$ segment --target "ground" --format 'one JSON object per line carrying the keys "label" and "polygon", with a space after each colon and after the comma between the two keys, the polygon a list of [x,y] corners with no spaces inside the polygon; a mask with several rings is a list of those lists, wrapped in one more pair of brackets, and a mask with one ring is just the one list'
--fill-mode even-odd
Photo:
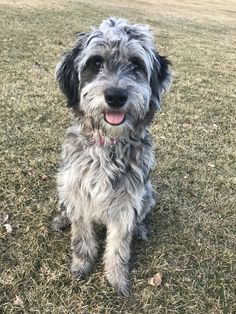
{"label": "ground", "polygon": [[[214,1],[134,0],[96,1],[0,0],[0,87],[2,151],[0,157],[1,176],[0,277],[0,313],[201,313],[206,314],[235,313],[235,231],[236,227],[235,206],[235,185],[236,181],[235,154],[236,53],[236,1]],[[70,122],[64,100],[54,79],[54,70],[61,54],[72,45],[77,31],[88,31],[91,25],[97,25],[110,15],[125,17],[134,22],[149,24],[153,29],[160,53],[168,56],[171,61],[174,79],[172,89],[163,102],[163,111],[157,116],[152,130],[158,159],[153,181],[158,194],[159,202],[149,220],[151,228],[150,239],[146,242],[134,241],[132,250],[131,271],[133,290],[131,298],[126,299],[117,296],[104,279],[102,260],[102,249],[104,245],[104,230],[100,231],[101,252],[99,260],[87,281],[76,280],[69,274],[70,248],[70,232],[58,234],[51,231],[50,223],[57,207],[55,175],[57,170],[62,139]],[[156,287],[149,285],[148,279],[158,272],[163,273],[162,285]]]}

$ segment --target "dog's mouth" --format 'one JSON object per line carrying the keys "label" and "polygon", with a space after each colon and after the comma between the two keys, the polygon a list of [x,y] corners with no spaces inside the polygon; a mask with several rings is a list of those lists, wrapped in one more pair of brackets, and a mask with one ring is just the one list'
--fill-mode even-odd
{"label": "dog's mouth", "polygon": [[125,112],[115,111],[108,111],[110,112],[105,112],[104,114],[104,118],[106,122],[112,125],[116,125],[116,126],[121,124],[125,121],[126,115],[126,113]]}

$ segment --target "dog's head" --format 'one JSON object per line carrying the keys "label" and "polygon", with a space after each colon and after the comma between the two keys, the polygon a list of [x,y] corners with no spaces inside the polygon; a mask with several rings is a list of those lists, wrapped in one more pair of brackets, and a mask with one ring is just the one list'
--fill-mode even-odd
{"label": "dog's head", "polygon": [[140,125],[145,126],[150,122],[156,110],[160,107],[161,97],[171,84],[171,75],[169,71],[169,62],[166,57],[160,56],[154,46],[154,42],[152,34],[147,26],[137,24],[133,25],[129,24],[126,20],[110,18],[102,23],[99,28],[95,29],[88,33],[82,33],[78,35],[78,39],[74,47],[70,52],[66,53],[62,61],[57,67],[56,74],[61,88],[67,99],[68,107],[72,107],[75,112],[82,114],[91,120],[94,127],[101,130],[108,135],[115,135],[125,134],[129,131],[133,131]]}

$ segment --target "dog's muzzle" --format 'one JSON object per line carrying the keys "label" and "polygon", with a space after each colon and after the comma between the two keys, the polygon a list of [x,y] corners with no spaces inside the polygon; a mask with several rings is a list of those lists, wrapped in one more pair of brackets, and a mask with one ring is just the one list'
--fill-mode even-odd
{"label": "dog's muzzle", "polygon": [[110,87],[112,88],[107,89],[104,94],[105,94],[105,99],[108,105],[113,108],[120,108],[125,105],[126,102],[128,98],[128,94],[127,90],[119,88],[114,87]]}
{"label": "dog's muzzle", "polygon": [[114,110],[110,110],[104,113],[104,118],[106,122],[112,125],[118,125],[122,124],[125,120],[125,112],[120,109],[126,104],[128,98],[128,94],[127,90],[119,88],[113,87],[111,87],[104,92],[105,98],[106,103]]}

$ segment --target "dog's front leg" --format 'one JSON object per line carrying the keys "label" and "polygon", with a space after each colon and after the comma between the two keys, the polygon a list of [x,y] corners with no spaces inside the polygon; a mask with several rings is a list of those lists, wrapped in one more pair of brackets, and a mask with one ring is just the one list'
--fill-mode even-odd
{"label": "dog's front leg", "polygon": [[107,240],[104,259],[105,265],[106,276],[109,282],[118,292],[120,294],[127,296],[130,294],[131,287],[128,275],[129,268],[128,264],[130,256],[130,244],[132,236],[134,225],[134,218],[129,217],[128,221],[121,217],[118,220],[116,216],[116,219],[108,222],[107,227]]}
{"label": "dog's front leg", "polygon": [[71,271],[76,277],[80,277],[82,278],[86,276],[90,271],[94,263],[95,258],[97,253],[97,244],[95,238],[92,222],[85,223],[82,218],[72,222],[72,251],[73,249],[72,258]]}

